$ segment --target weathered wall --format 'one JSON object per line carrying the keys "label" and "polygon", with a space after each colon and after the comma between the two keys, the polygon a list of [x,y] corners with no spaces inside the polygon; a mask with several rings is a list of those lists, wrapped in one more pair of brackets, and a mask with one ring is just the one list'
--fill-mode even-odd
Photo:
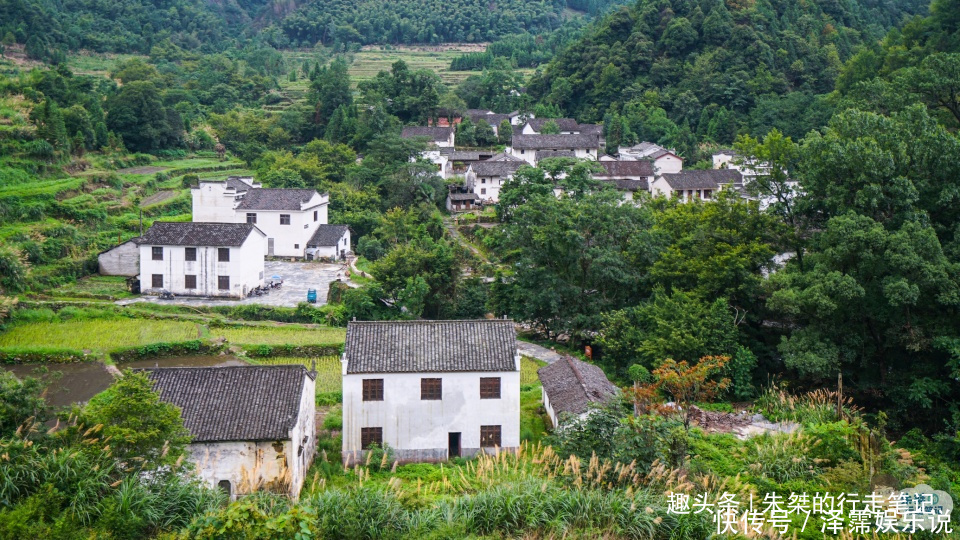
{"label": "weathered wall", "polygon": [[98,256],[99,270],[100,274],[106,276],[125,276],[132,277],[138,275],[139,271],[139,248],[132,240],[123,243],[109,250],[102,253]]}
{"label": "weathered wall", "polygon": [[290,493],[294,500],[298,497],[306,478],[306,473],[313,461],[316,454],[317,444],[315,390],[315,380],[307,375],[304,382],[304,387],[300,405],[298,421],[291,433],[291,443],[288,448],[288,460],[291,465],[290,484]]}
{"label": "weathered wall", "polygon": [[[500,425],[502,448],[511,449],[519,446],[520,387],[519,356],[516,371],[504,372],[470,372],[365,374],[343,375],[343,460],[349,464],[361,458],[361,427],[383,427],[383,441],[394,449],[396,457],[401,461],[433,461],[447,459],[449,432],[461,432],[462,455],[469,456],[480,450],[480,425]],[[362,381],[366,378],[384,378],[384,401],[362,401]],[[421,400],[420,380],[424,377],[442,378],[442,400]],[[480,377],[501,377],[501,399],[479,399]]]}
{"label": "weathered wall", "polygon": [[198,443],[189,445],[190,462],[194,464],[199,477],[213,487],[217,487],[220,481],[227,480],[231,485],[231,497],[249,494],[261,489],[290,493],[291,479],[291,471],[287,460],[291,441],[279,441],[275,442],[240,442]]}
{"label": "weathered wall", "polygon": [[[259,232],[253,231],[242,246],[230,248],[230,262],[219,262],[217,246],[192,246],[197,248],[197,261],[185,261],[185,248],[190,246],[164,246],[164,255],[161,261],[152,260],[152,245],[144,244],[140,246],[140,279],[142,293],[158,293],[160,289],[152,288],[152,274],[160,274],[164,276],[164,288],[177,295],[243,297],[250,289],[263,284],[265,238]],[[222,291],[218,287],[218,276],[230,276],[230,290]],[[197,276],[197,289],[185,289],[185,278],[188,274]]]}

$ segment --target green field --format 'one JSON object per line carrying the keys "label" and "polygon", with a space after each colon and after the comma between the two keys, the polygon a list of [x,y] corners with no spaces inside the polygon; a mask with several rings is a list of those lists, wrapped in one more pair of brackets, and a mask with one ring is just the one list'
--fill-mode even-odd
{"label": "green field", "polygon": [[139,346],[153,343],[186,341],[199,338],[196,324],[188,322],[141,319],[107,319],[99,320],[70,321],[54,323],[44,322],[19,325],[0,335],[0,347],[89,349],[99,351],[105,351],[121,347]]}
{"label": "green field", "polygon": [[539,380],[537,374],[537,370],[547,364],[539,360],[525,356],[521,356],[521,385],[539,384]]}
{"label": "green field", "polygon": [[345,329],[337,328],[309,328],[294,326],[273,327],[265,326],[210,328],[211,337],[225,337],[228,342],[247,345],[314,345],[343,343],[345,339]]}
{"label": "green field", "polygon": [[342,388],[342,377],[340,357],[336,356],[326,356],[315,358],[277,357],[247,360],[248,362],[259,365],[285,365],[296,364],[303,365],[309,369],[315,364],[317,373],[316,388],[316,393],[339,392]]}

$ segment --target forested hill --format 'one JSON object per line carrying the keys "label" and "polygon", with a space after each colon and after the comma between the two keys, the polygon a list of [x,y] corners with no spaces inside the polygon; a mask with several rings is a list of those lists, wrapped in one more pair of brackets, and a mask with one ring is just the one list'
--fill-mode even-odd
{"label": "forested hill", "polygon": [[482,42],[525,31],[539,33],[557,28],[572,11],[588,15],[600,13],[624,0],[357,0],[110,0],[0,0],[0,36],[28,45],[28,53],[37,58],[52,59],[57,51],[87,49],[102,52],[148,52],[154,44],[166,39],[185,49],[221,50],[242,40],[257,37],[276,47],[311,47],[317,44],[346,46],[350,44],[428,44],[444,42]]}
{"label": "forested hill", "polygon": [[630,142],[640,139],[656,140],[692,152],[699,140],[730,145],[738,131],[765,132],[774,126],[799,139],[809,128],[824,125],[833,109],[821,96],[832,91],[843,64],[861,44],[879,41],[890,28],[900,25],[911,14],[927,12],[926,0],[891,1],[821,0],[802,2],[787,0],[641,0],[632,6],[619,8],[594,25],[584,36],[555,58],[528,86],[533,97],[555,105],[584,122],[606,120],[612,139]]}

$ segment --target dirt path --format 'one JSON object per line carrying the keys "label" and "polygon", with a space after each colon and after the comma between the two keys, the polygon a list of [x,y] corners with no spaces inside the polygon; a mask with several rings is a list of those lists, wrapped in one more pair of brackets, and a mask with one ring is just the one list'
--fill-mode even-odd
{"label": "dirt path", "polygon": [[550,365],[563,357],[554,350],[548,349],[539,345],[523,341],[518,340],[517,343],[518,350],[521,355],[531,357],[537,359]]}
{"label": "dirt path", "polygon": [[178,194],[176,191],[166,190],[168,191],[161,191],[149,196],[142,200],[139,208],[145,208],[145,207],[165,201],[174,197]]}

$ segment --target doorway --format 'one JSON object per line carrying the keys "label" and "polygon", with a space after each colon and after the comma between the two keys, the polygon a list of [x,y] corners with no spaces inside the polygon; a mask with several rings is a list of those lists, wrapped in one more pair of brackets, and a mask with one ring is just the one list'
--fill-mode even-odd
{"label": "doorway", "polygon": [[274,242],[275,244],[274,238],[268,238],[268,256],[273,256],[274,254]]}
{"label": "doorway", "polygon": [[461,456],[461,432],[455,432],[457,433],[450,432],[448,438],[448,458],[459,457]]}

